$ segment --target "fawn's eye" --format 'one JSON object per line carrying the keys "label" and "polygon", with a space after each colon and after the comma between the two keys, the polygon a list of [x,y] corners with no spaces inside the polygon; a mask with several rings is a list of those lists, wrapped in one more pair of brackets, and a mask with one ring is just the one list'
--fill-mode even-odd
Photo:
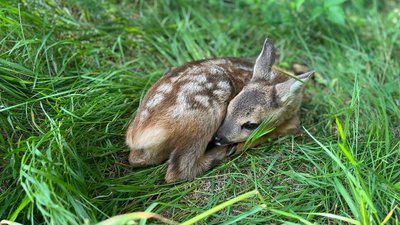
{"label": "fawn's eye", "polygon": [[253,130],[254,130],[261,124],[255,123],[247,122],[242,125],[242,129]]}

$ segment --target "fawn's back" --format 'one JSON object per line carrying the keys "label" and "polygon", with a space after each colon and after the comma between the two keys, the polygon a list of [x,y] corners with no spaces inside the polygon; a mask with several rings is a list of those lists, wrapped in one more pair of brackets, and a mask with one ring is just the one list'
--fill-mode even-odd
{"label": "fawn's back", "polygon": [[[169,172],[180,178],[190,178],[195,171],[191,171],[188,160],[195,162],[201,156],[212,137],[225,117],[226,109],[229,102],[243,87],[251,78],[254,63],[252,60],[231,58],[222,58],[220,59],[211,59],[191,62],[179,67],[175,68],[168,72],[153,85],[145,96],[137,111],[136,117],[129,127],[127,132],[126,141],[131,150],[129,160],[132,166],[141,166],[158,164],[170,157],[170,167]],[[185,172],[188,167],[190,171]]]}

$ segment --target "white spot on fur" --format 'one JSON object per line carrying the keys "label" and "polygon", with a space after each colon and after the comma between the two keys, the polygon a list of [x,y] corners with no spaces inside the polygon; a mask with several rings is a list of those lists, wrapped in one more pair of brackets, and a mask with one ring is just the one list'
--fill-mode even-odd
{"label": "white spot on fur", "polygon": [[173,118],[177,118],[183,115],[184,114],[186,109],[187,109],[186,94],[185,92],[181,91],[180,90],[177,95],[176,105],[172,106],[170,110],[170,114]]}
{"label": "white spot on fur", "polygon": [[217,87],[224,90],[228,90],[230,89],[230,85],[229,82],[225,81],[220,81],[219,83],[218,81]]}
{"label": "white spot on fur", "polygon": [[140,121],[142,121],[148,118],[149,116],[150,115],[148,110],[145,110],[141,112],[140,115]]}
{"label": "white spot on fur", "polygon": [[253,67],[249,67],[244,65],[238,64],[234,66],[236,67],[236,68],[247,71],[252,72],[253,71]]}
{"label": "white spot on fur", "polygon": [[178,106],[173,108],[170,112],[170,116],[176,119],[177,118],[178,118],[184,115],[186,108],[186,106],[184,105],[178,105]]}
{"label": "white spot on fur", "polygon": [[205,83],[207,81],[207,77],[205,75],[193,74],[191,75],[185,76],[182,80],[194,82],[199,83]]}
{"label": "white spot on fur", "polygon": [[215,64],[225,64],[229,62],[228,60],[224,59],[216,59],[214,60],[213,60]]}
{"label": "white spot on fur", "polygon": [[164,98],[164,96],[162,94],[158,93],[153,96],[152,97],[149,101],[148,99],[146,106],[149,108],[152,108],[159,104],[160,103],[161,103]]}
{"label": "white spot on fur", "polygon": [[176,104],[171,107],[169,112],[171,117],[176,118],[178,118],[184,115],[187,111],[189,107],[189,105],[187,102],[187,96],[193,93],[195,93],[203,90],[205,88],[197,83],[191,81],[191,82],[186,83],[181,86],[179,92],[177,93]]}
{"label": "white spot on fur", "polygon": [[209,68],[210,73],[213,74],[220,75],[224,73],[225,71],[225,70],[218,66],[213,66]]}
{"label": "white spot on fur", "polygon": [[172,90],[172,86],[171,84],[163,83],[165,84],[161,84],[157,89],[158,92],[167,93],[168,93]]}
{"label": "white spot on fur", "polygon": [[178,107],[174,107],[176,108],[171,109],[169,113],[170,116],[175,119],[179,118],[183,113],[184,109]]}
{"label": "white spot on fur", "polygon": [[191,93],[200,91],[204,90],[202,89],[204,88],[197,83],[193,82],[190,82],[183,84],[181,87],[180,91],[183,92]]}
{"label": "white spot on fur", "polygon": [[195,81],[199,83],[204,83],[208,80],[207,79],[205,75],[197,75],[199,76],[194,76],[191,80]]}
{"label": "white spot on fur", "polygon": [[211,89],[213,87],[213,83],[208,83],[204,86],[206,86],[206,88]]}
{"label": "white spot on fur", "polygon": [[194,100],[198,102],[205,107],[209,107],[210,103],[209,105],[209,97],[204,95],[197,95],[193,98],[196,99]]}
{"label": "white spot on fur", "polygon": [[175,77],[171,77],[170,80],[173,84],[175,82],[181,77],[177,76],[173,76]]}
{"label": "white spot on fur", "polygon": [[213,94],[219,96],[227,95],[227,91],[223,90],[215,90],[214,89]]}
{"label": "white spot on fur", "polygon": [[155,149],[164,142],[166,138],[167,132],[164,128],[158,127],[149,127],[151,128],[146,128],[144,131],[140,132],[140,135],[137,135],[133,143],[135,149],[143,149],[149,151],[153,149]]}

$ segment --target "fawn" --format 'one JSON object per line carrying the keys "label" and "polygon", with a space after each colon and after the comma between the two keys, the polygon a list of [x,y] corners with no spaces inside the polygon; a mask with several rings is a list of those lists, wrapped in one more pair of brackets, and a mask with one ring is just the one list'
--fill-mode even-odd
{"label": "fawn", "polygon": [[[160,164],[168,159],[168,167],[165,179],[168,183],[179,180],[190,180],[210,168],[229,154],[227,144],[243,142],[264,118],[271,116],[277,128],[269,137],[277,136],[292,133],[298,125],[297,113],[301,103],[303,82],[293,79],[287,80],[278,69],[272,68],[275,57],[275,48],[273,42],[266,39],[262,51],[254,63],[253,59],[230,58],[208,59],[191,62],[171,70],[159,79],[148,91],[138,109],[135,117],[127,129],[126,142],[130,148],[129,161],[133,167],[139,167]],[[312,73],[307,73],[299,76],[300,80],[306,81]],[[214,141],[217,146],[207,149],[210,141]],[[241,151],[243,146],[239,144],[234,150]]]}

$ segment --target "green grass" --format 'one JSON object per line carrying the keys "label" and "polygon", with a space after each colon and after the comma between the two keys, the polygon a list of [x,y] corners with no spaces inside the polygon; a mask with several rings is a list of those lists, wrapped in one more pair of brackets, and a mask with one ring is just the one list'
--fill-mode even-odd
{"label": "green grass", "polygon": [[[278,223],[297,224],[400,224],[400,179],[400,4],[395,1],[327,1],[323,4],[318,1],[259,1],[255,0],[195,2],[177,1],[99,1],[95,0],[35,1],[0,1],[0,218],[27,224],[91,224],[122,214],[143,211],[153,212],[175,221],[190,224],[199,219],[199,224],[258,224]],[[303,132],[301,137],[285,137],[234,157],[193,181],[171,184],[164,184],[165,165],[141,169],[131,169],[127,164],[128,150],[124,143],[124,133],[147,89],[168,69],[192,60],[218,56],[256,56],[266,36],[275,40],[280,56],[277,64],[285,68],[295,62],[302,63],[317,71],[314,82],[309,85],[301,113]],[[146,222],[152,224],[161,222],[151,219]]]}

